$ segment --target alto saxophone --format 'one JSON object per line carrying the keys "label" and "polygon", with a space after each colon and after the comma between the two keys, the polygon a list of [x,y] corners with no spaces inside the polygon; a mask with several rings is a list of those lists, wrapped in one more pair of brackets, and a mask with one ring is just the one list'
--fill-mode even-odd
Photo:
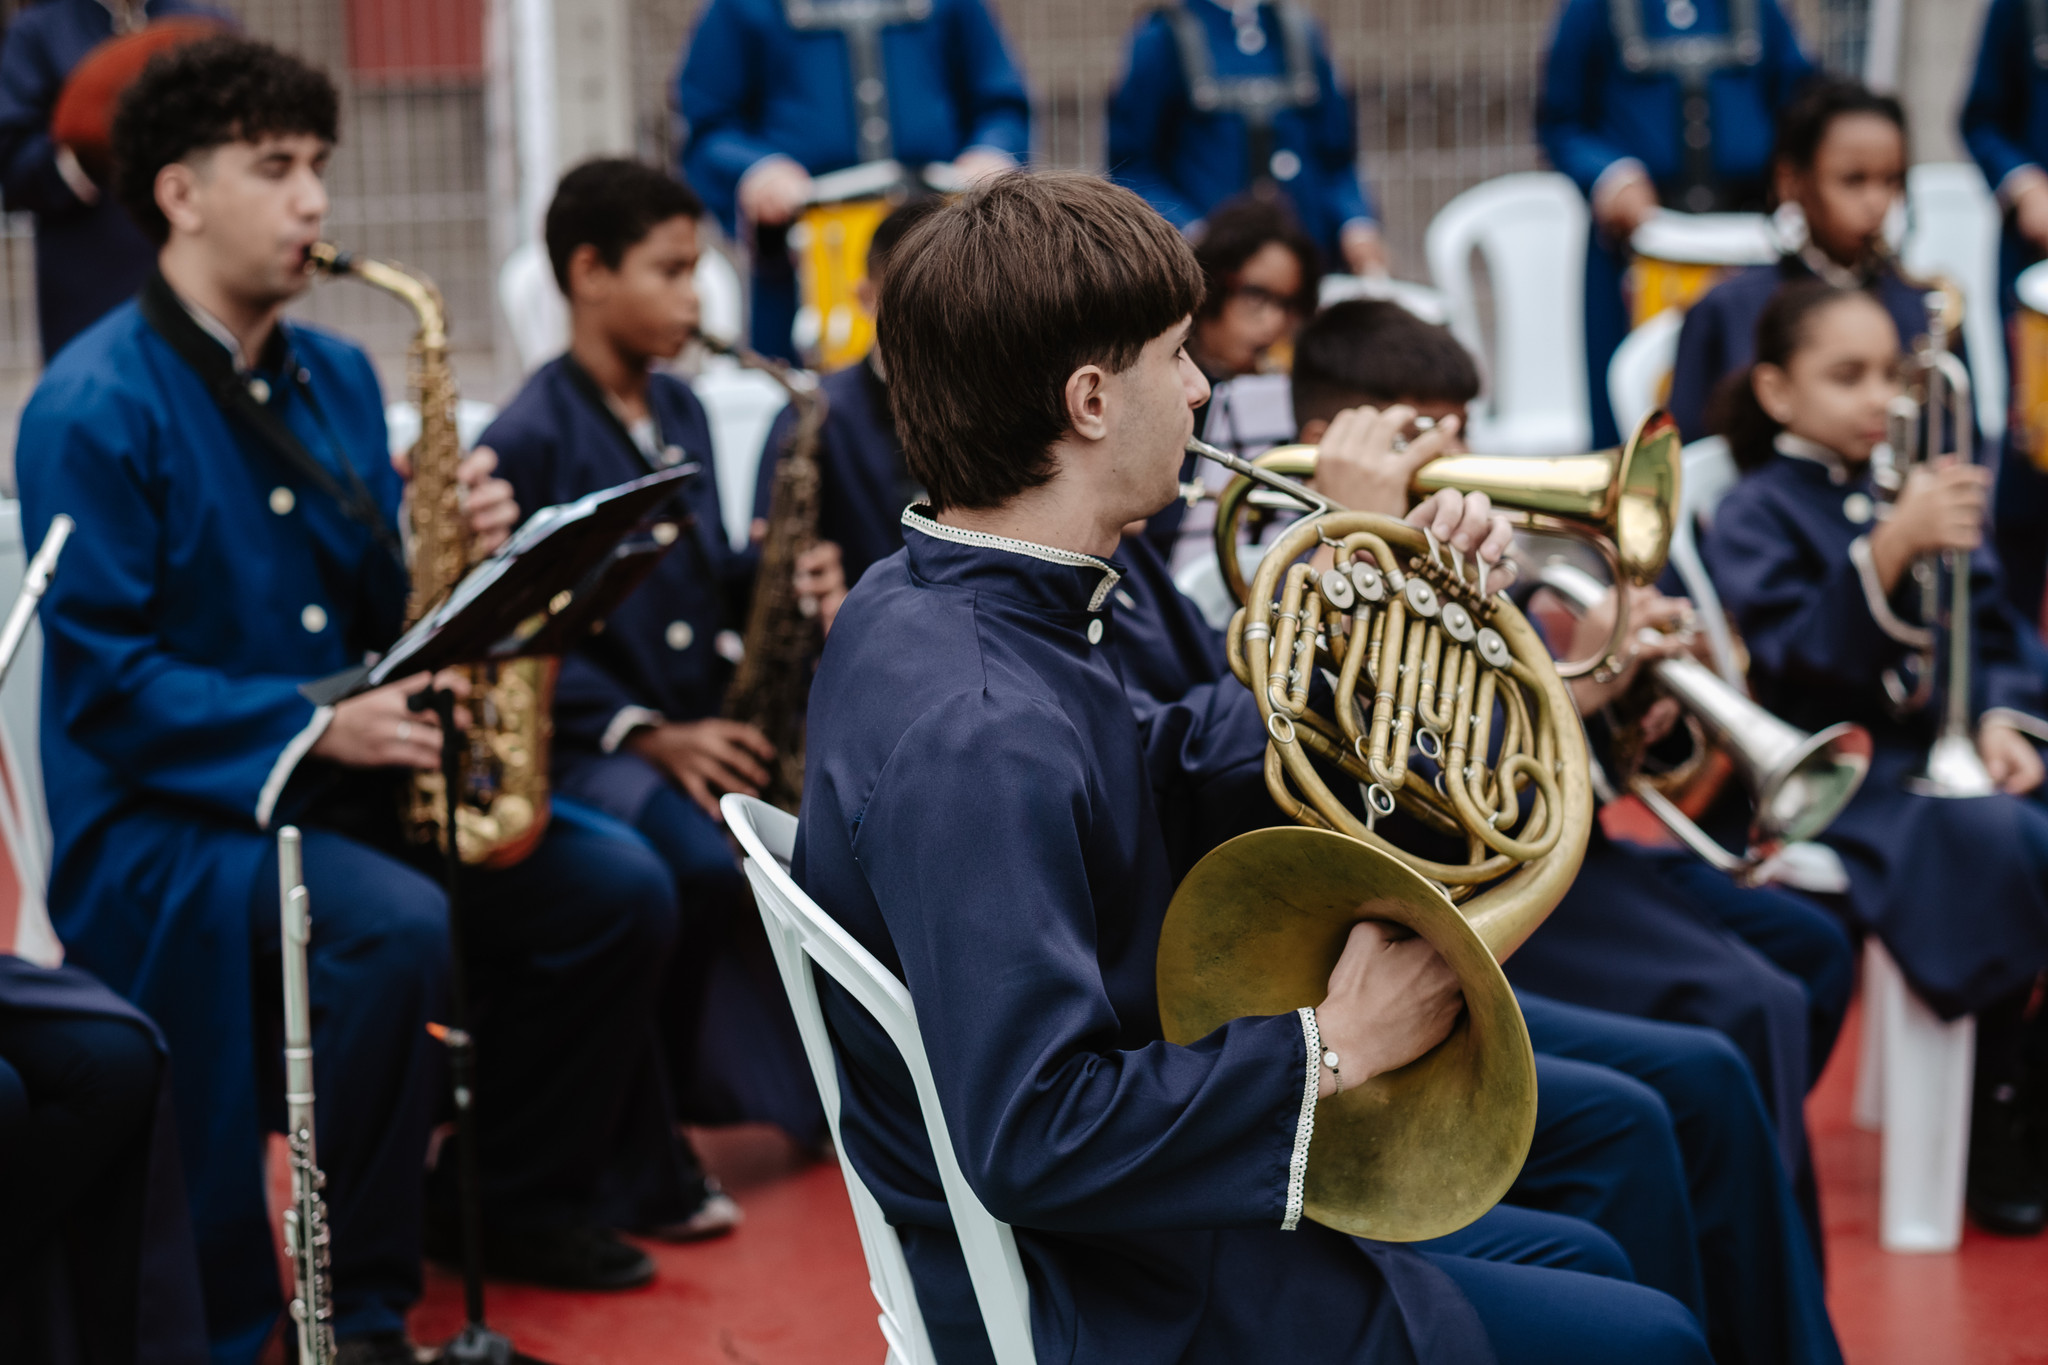
{"label": "alto saxophone", "polygon": [[815,456],[828,406],[815,377],[741,347],[699,334],[707,348],[770,376],[784,389],[797,413],[796,425],[777,465],[755,587],[744,634],[744,652],[725,696],[724,716],[754,725],[773,743],[776,752],[763,798],[785,811],[796,812],[802,789],[808,692],[823,637],[815,599],[799,596],[794,587],[796,558],[817,541],[820,477]]}
{"label": "alto saxophone", "polygon": [[285,1247],[292,1266],[293,1294],[289,1312],[297,1337],[301,1365],[331,1365],[336,1358],[329,1271],[329,1233],[322,1190],[326,1181],[316,1162],[313,1065],[307,956],[310,933],[309,895],[303,884],[300,831],[287,825],[278,834],[285,1053],[285,1091],[291,1179],[291,1205],[282,1212]]}
{"label": "alto saxophone", "polygon": [[[457,468],[462,457],[457,421],[458,392],[449,358],[445,312],[438,289],[425,277],[386,262],[356,257],[328,243],[318,243],[308,252],[311,263],[325,274],[352,278],[394,296],[413,310],[417,327],[411,351],[411,389],[420,409],[421,431],[411,453],[410,561],[411,583],[404,624],[412,626],[445,597],[479,557],[461,502]],[[556,659],[521,658],[510,662],[468,665],[470,725],[462,765],[457,846],[464,863],[493,867],[512,866],[530,853],[543,835],[550,815],[548,772]],[[440,771],[414,773],[405,801],[404,818],[409,838],[446,848],[444,784]]]}

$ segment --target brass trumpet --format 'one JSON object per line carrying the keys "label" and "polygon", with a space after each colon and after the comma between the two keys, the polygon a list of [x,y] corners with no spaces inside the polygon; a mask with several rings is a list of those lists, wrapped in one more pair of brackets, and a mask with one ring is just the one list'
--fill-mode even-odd
{"label": "brass trumpet", "polygon": [[[1623,446],[1589,454],[1550,458],[1469,454],[1442,457],[1425,465],[1416,475],[1414,490],[1427,495],[1443,488],[1485,492],[1521,529],[1583,540],[1606,562],[1613,582],[1651,583],[1662,570],[1675,523],[1682,465],[1682,442],[1674,421],[1660,410],[1647,416]],[[1216,541],[1222,575],[1235,601],[1246,601],[1246,579],[1238,555],[1242,521],[1250,507],[1263,499],[1238,459],[1222,461],[1241,475],[1217,495]],[[1294,444],[1268,451],[1251,464],[1296,479],[1314,477],[1317,448]],[[1628,635],[1626,611],[1619,611],[1608,647],[1597,657],[1557,665],[1563,676],[1576,678],[1619,658]],[[1328,501],[1312,494],[1304,503],[1299,486],[1283,500],[1314,512],[1331,510]],[[1196,441],[1189,449],[1211,460],[1226,454]]]}
{"label": "brass trumpet", "polygon": [[[1306,828],[1263,829],[1234,839],[1205,856],[1177,889],[1163,927],[1156,968],[1161,1019],[1167,1039],[1188,1044],[1234,1018],[1286,1013],[1320,1002],[1351,925],[1364,918],[1397,923],[1427,939],[1459,977],[1467,1009],[1444,1042],[1410,1065],[1347,1087],[1319,1103],[1305,1174],[1305,1213],[1345,1232],[1387,1241],[1421,1240],[1459,1229],[1494,1205],[1519,1173],[1533,1135],[1537,1085],[1527,1028],[1499,964],[1551,911],[1577,873],[1594,817],[1587,749],[1572,698],[1539,635],[1515,606],[1417,529],[1392,517],[1346,511],[1275,471],[1193,442],[1189,448],[1308,509],[1263,559],[1227,635],[1233,671],[1251,688],[1267,729],[1266,780],[1282,810]],[[1464,862],[1439,861],[1395,847],[1375,827],[1399,809],[1464,849]],[[1362,818],[1325,783],[1311,759],[1333,764],[1366,792]],[[1309,707],[1316,679],[1334,676],[1334,706],[1325,714]],[[1322,545],[1334,549],[1329,570],[1295,561]]]}
{"label": "brass trumpet", "polygon": [[[1687,848],[1723,872],[1745,879],[1785,843],[1815,839],[1847,807],[1867,773],[1872,752],[1872,739],[1862,726],[1844,722],[1810,735],[1777,718],[1698,661],[1683,657],[1657,660],[1647,668],[1658,687],[1676,699],[1718,749],[1727,754],[1752,796],[1754,812],[1744,855],[1732,854],[1705,832],[1642,773],[1619,774],[1626,785]],[[1557,562],[1539,569],[1538,579],[1577,612],[1589,611],[1609,590],[1577,566]]]}

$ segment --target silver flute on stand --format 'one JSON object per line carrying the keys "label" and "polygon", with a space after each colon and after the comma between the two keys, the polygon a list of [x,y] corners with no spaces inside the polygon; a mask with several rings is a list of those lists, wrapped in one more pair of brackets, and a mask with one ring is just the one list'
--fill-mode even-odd
{"label": "silver flute on stand", "polygon": [[313,1062],[307,956],[310,934],[309,899],[303,880],[300,831],[289,825],[278,832],[285,1051],[285,1084],[292,1191],[291,1205],[283,1213],[284,1239],[294,1278],[290,1315],[296,1331],[300,1365],[331,1365],[336,1358],[329,1273],[329,1234],[322,1191],[325,1182],[316,1160]]}

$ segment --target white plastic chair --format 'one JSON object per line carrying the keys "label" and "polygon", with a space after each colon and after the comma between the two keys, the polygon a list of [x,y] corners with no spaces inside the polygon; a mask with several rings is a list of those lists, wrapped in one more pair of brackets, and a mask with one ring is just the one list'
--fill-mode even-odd
{"label": "white plastic chair", "polygon": [[1618,347],[1608,366],[1609,401],[1619,431],[1628,433],[1667,397],[1684,317],[1677,309],[1667,309],[1633,330]]}
{"label": "white plastic chair", "polygon": [[753,513],[756,480],[765,443],[773,421],[787,403],[787,394],[771,377],[720,357],[712,357],[690,384],[706,410],[711,432],[722,514],[729,538],[736,549],[746,545]]}
{"label": "white plastic chair", "polygon": [[[1475,354],[1487,358],[1488,391],[1472,413],[1471,446],[1488,452],[1546,454],[1584,451],[1591,441],[1583,342],[1583,287],[1588,211],[1583,197],[1566,176],[1530,171],[1489,180],[1453,198],[1428,225],[1425,245],[1433,282],[1444,297],[1451,329]],[[1481,332],[1474,252],[1484,260],[1494,304],[1495,335],[1490,348]]]}
{"label": "white plastic chair", "polygon": [[[394,455],[410,450],[419,437],[421,424],[418,406],[408,400],[387,404],[386,411],[388,450]],[[479,400],[459,399],[457,411],[459,446],[465,451],[472,449],[498,412],[496,405]]]}
{"label": "white plastic chair", "polygon": [[1979,169],[1972,162],[1923,163],[1910,168],[1907,179],[1908,229],[1901,254],[1906,270],[1916,275],[1946,275],[1957,281],[1965,295],[1964,335],[1967,341],[1979,421],[1986,442],[1996,444],[2006,428],[2009,385],[1996,281],[2001,212]]}
{"label": "white plastic chair", "polygon": [[1325,275],[1320,282],[1318,304],[1320,308],[1327,308],[1336,303],[1357,299],[1381,299],[1395,302],[1420,319],[1434,325],[1445,325],[1450,317],[1448,303],[1439,291],[1428,286],[1383,275],[1362,276],[1335,273]]}
{"label": "white plastic chair", "polygon": [[1880,1243],[1886,1251],[1897,1253],[1949,1253],[1958,1247],[1962,1232],[1974,1075],[1974,1018],[1944,1022],[1913,992],[1877,937],[1867,939],[1863,959],[1863,1020],[1853,1118],[1860,1128],[1883,1131],[1880,1188]]}
{"label": "white plastic chair", "polygon": [[1694,606],[1696,620],[1708,637],[1717,670],[1725,680],[1741,688],[1745,684],[1733,638],[1715,587],[1698,550],[1698,530],[1711,525],[1714,509],[1740,477],[1725,439],[1714,435],[1692,443],[1684,447],[1679,508],[1668,557]]}
{"label": "white plastic chair", "polygon": [[821,966],[880,1023],[898,1049],[913,1080],[954,1227],[998,1365],[1034,1365],[1027,1282],[1011,1229],[991,1216],[967,1184],[950,1141],[911,999],[904,985],[798,887],[788,873],[797,827],[795,818],[757,799],[734,794],[723,797],[720,810],[745,853],[745,865],[820,1094],[853,1208],[880,1313],[878,1321],[889,1350],[884,1365],[936,1365],[900,1241],[846,1155],[840,1129],[840,1095],[835,1057],[810,966]]}

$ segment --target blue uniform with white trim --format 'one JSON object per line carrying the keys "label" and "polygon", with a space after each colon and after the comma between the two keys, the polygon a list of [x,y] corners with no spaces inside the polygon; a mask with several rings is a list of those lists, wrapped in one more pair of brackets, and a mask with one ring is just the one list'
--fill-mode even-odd
{"label": "blue uniform with white trim", "polygon": [[[424,1024],[445,1017],[448,907],[431,873],[439,856],[406,847],[395,826],[399,773],[340,768],[308,755],[332,716],[298,691],[392,641],[404,607],[404,572],[367,529],[224,414],[187,364],[129,303],[91,327],[47,370],[21,420],[18,467],[26,535],[37,542],[60,511],[78,527],[41,610],[45,647],[41,741],[54,844],[49,910],[71,956],[156,1020],[174,1051],[177,1115],[215,1362],[253,1362],[282,1309],[262,1180],[264,1128],[282,1123],[280,1054],[273,1034],[279,947],[275,828],[302,823],[314,922],[311,969],[320,1147],[332,1218],[338,1335],[397,1331],[420,1291],[421,1173],[442,1065]],[[635,1220],[634,1213],[598,1210],[598,1185],[650,1059],[644,1023],[675,927],[668,880],[653,854],[616,823],[562,801],[540,849],[511,871],[473,873],[465,926],[478,1004],[478,1088],[486,1219],[538,1227]],[[378,382],[362,351],[317,329],[285,322],[249,376],[266,384],[269,405],[338,481],[353,473],[387,522],[396,518],[401,486],[389,463]],[[687,1215],[653,1197],[652,1218]]]}
{"label": "blue uniform with white trim", "polygon": [[[1762,208],[1778,116],[1815,70],[1776,0],[1566,0],[1546,60],[1537,113],[1537,135],[1549,162],[1591,199],[1602,178],[1632,165],[1648,175],[1665,207],[1695,212]],[[1608,241],[1596,225],[1589,236],[1585,282],[1588,376],[1595,445],[1607,446],[1619,440],[1607,396],[1606,367],[1629,327],[1622,291],[1628,244]]]}
{"label": "blue uniform with white trim", "polygon": [[[1137,729],[1112,647],[1118,569],[1089,556],[951,528],[910,515],[905,549],[870,570],[841,608],[811,696],[807,782],[792,872],[808,893],[909,986],[964,1175],[993,1215],[1013,1225],[1030,1284],[1034,1339],[1040,1359],[1105,1362],[1705,1360],[1696,1326],[1675,1299],[1598,1276],[1362,1244],[1300,1219],[1302,1159],[1315,1121],[1315,1066],[1306,1020],[1294,1014],[1236,1021],[1187,1048],[1161,1040],[1153,963],[1173,879]],[[820,984],[845,1076],[844,1149],[902,1236],[924,1316],[942,1360],[989,1358],[906,1072],[884,1033],[840,990]]]}
{"label": "blue uniform with white trim", "polygon": [[1142,18],[1132,37],[1125,79],[1111,97],[1108,120],[1108,154],[1111,176],[1140,194],[1177,227],[1185,230],[1226,200],[1260,184],[1277,188],[1308,235],[1320,245],[1331,268],[1343,268],[1339,246],[1342,229],[1352,223],[1374,224],[1377,216],[1358,175],[1356,134],[1350,101],[1337,86],[1321,28],[1297,5],[1262,0],[1243,24],[1243,10],[1211,0],[1179,0]]}
{"label": "blue uniform with white trim", "polygon": [[[2042,259],[2041,249],[2019,232],[2009,201],[2013,191],[2041,173],[2048,158],[2048,17],[2033,0],[1992,0],[1986,13],[1977,60],[1960,118],[1961,138],[2004,208],[1998,263],[1999,308],[2005,320],[2009,362],[2012,339],[2010,321],[2017,304],[2014,284],[2020,271]],[[2024,447],[2025,434],[2016,422],[2008,424],[1994,501],[1993,528],[2009,598],[2029,620],[2038,618],[2048,570],[2048,481]]]}
{"label": "blue uniform with white trim", "polygon": [[[1023,159],[1028,152],[1030,109],[1026,86],[982,0],[752,0],[712,0],[694,31],[678,78],[677,105],[689,128],[680,168],[728,233],[740,238],[736,193],[743,175],[769,157],[790,157],[815,176],[888,156],[912,167],[951,160],[976,147]],[[752,232],[753,278],[751,336],[755,349],[767,355],[795,360],[789,332],[796,308],[796,284],[783,230]],[[873,75],[863,74],[862,28],[874,21]]]}

